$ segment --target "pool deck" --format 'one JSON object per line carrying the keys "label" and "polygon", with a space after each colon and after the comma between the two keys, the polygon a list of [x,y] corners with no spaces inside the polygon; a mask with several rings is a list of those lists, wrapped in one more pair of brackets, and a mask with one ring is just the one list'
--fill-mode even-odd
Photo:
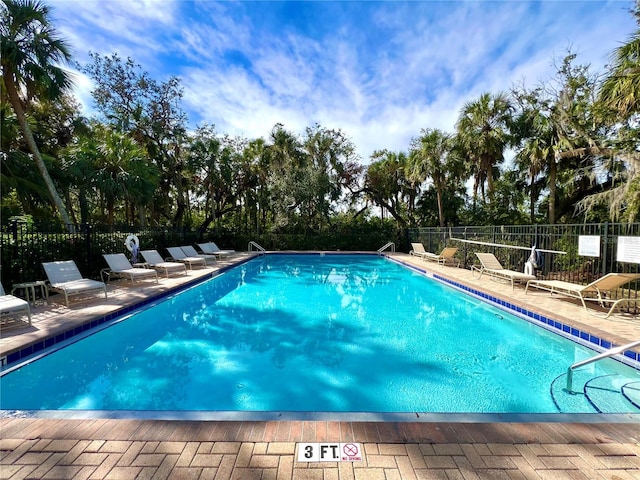
{"label": "pool deck", "polygon": [[[199,421],[84,418],[0,418],[0,479],[272,479],[276,480],[303,479],[403,480],[416,479],[640,479],[640,418],[610,421],[602,416],[549,419],[537,423],[530,418],[507,421],[473,418],[436,417],[431,419],[417,418],[413,421],[382,421],[354,419],[339,421],[272,420],[268,421]],[[103,316],[201,277],[210,276],[213,269],[193,269],[188,276],[164,278],[158,283],[145,281],[132,286],[120,280],[108,285],[109,299],[98,295],[72,301],[69,309],[52,298],[52,304],[33,307],[33,326],[18,321],[3,325],[0,335],[0,357],[97,317]],[[619,344],[640,340],[640,316],[616,313],[607,319],[587,314],[579,303],[540,291],[524,293],[525,289],[474,276],[470,270],[440,266],[398,252],[394,257],[429,272],[497,297]],[[298,462],[296,448],[298,442],[351,442],[360,444],[362,460],[350,462]],[[219,264],[222,268],[245,260],[249,254],[240,254]]]}

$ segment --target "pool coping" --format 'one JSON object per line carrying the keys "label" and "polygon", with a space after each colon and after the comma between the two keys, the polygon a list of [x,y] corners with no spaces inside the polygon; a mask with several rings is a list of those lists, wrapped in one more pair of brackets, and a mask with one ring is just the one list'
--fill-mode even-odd
{"label": "pool coping", "polygon": [[217,422],[222,421],[241,422],[264,421],[311,421],[406,423],[587,423],[595,424],[599,423],[640,424],[640,414],[628,413],[486,413],[464,412],[324,412],[298,411],[154,411],[138,410],[0,410],[0,418],[60,419],[71,420],[142,420],[165,421],[194,421]]}
{"label": "pool coping", "polygon": [[[185,411],[99,410],[0,410],[0,418],[110,419],[169,420],[188,421],[330,421],[460,423],[541,423],[640,423],[640,414],[627,413],[623,414],[591,413],[576,414],[566,413],[540,413],[400,412],[342,412],[272,411]],[[72,343],[124,319],[130,314],[218,276],[229,270],[252,260],[257,257],[247,257],[239,261],[151,296],[134,304],[126,306],[27,346],[4,356],[20,355],[13,360],[8,361],[0,367],[0,377],[19,367],[25,362],[47,354],[46,350],[59,343]],[[374,252],[294,252],[279,251],[260,253],[272,255],[295,254],[329,255],[363,255],[384,257],[416,272],[471,295],[489,304],[582,345],[601,350],[617,346],[612,342],[585,332],[487,293],[384,253]],[[625,351],[622,358],[612,358],[640,371],[640,352]]]}

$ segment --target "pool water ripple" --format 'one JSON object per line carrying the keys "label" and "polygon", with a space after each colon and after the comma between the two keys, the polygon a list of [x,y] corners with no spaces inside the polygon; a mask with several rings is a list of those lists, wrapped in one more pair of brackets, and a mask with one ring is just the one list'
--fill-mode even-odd
{"label": "pool water ripple", "polygon": [[[246,263],[96,333],[0,377],[0,402],[3,409],[40,410],[264,411],[337,412],[420,412],[557,413],[549,385],[571,364],[595,352],[376,255],[267,255]],[[638,380],[639,372],[612,359],[590,365],[592,377],[614,373]]]}

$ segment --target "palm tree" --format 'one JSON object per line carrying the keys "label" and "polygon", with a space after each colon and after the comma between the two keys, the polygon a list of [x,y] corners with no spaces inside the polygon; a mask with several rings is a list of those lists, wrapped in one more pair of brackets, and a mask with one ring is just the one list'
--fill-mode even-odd
{"label": "palm tree", "polygon": [[92,181],[105,200],[107,206],[108,224],[113,226],[116,201],[122,198],[129,200],[138,208],[141,222],[144,218],[144,205],[151,200],[154,191],[158,185],[159,174],[156,167],[147,163],[145,159],[145,151],[128,135],[106,128],[99,137]]}
{"label": "palm tree", "polygon": [[437,129],[423,129],[421,137],[413,141],[412,149],[410,155],[410,168],[408,174],[409,179],[419,184],[431,177],[436,194],[438,210],[439,223],[441,227],[445,226],[443,203],[443,193],[446,186],[447,168],[447,157],[451,149],[451,136]]}
{"label": "palm tree", "polygon": [[555,159],[558,137],[549,102],[541,97],[542,93],[541,88],[530,91],[514,91],[513,95],[520,107],[521,111],[515,122],[514,127],[515,135],[520,145],[515,157],[515,162],[520,172],[526,172],[529,177],[530,211],[530,222],[535,224],[535,205],[542,191],[545,187],[549,189],[548,205],[548,223],[555,224],[555,207],[557,191],[557,175],[558,166]]}
{"label": "palm tree", "polygon": [[271,170],[268,179],[268,186],[271,193],[271,208],[276,221],[281,227],[294,221],[296,215],[304,204],[310,190],[307,184],[311,170],[308,158],[299,139],[292,133],[286,130],[283,125],[278,123],[272,129],[270,136],[271,144],[267,146],[267,154]]}
{"label": "palm tree", "polygon": [[69,49],[64,41],[58,38],[48,19],[49,9],[40,2],[31,0],[2,0],[4,7],[0,15],[0,62],[2,69],[2,78],[11,104],[26,141],[59,215],[68,228],[73,228],[65,206],[53,183],[26,118],[26,111],[29,101],[33,98],[56,98],[71,86],[71,79],[67,72],[55,64],[61,61],[70,61]]}
{"label": "palm tree", "polygon": [[[640,111],[640,28],[639,28],[626,43],[617,48],[611,56],[611,65],[599,91],[598,102],[613,123],[618,125],[617,155],[627,165],[618,179],[617,186],[607,191],[587,197],[577,204],[580,210],[587,211],[599,204],[608,205],[611,216],[615,219],[619,217],[625,218],[630,222],[635,221],[640,213],[640,157],[638,151],[638,115]],[[640,26],[640,3],[631,11]]]}
{"label": "palm tree", "polygon": [[[601,103],[613,111],[621,118],[626,119],[640,110],[640,28],[631,37],[627,43],[622,45],[615,50],[611,56],[611,66],[608,74],[602,84],[599,94],[599,99]],[[640,5],[632,13],[636,16],[636,20],[640,25]]]}
{"label": "palm tree", "polygon": [[506,94],[500,93],[493,95],[484,92],[477,100],[468,102],[464,105],[459,119],[456,126],[459,141],[467,156],[475,165],[474,198],[476,198],[478,189],[480,187],[484,201],[484,184],[486,180],[490,199],[494,191],[493,180],[493,169],[504,160],[504,150],[509,140],[508,126],[511,116],[512,106]]}

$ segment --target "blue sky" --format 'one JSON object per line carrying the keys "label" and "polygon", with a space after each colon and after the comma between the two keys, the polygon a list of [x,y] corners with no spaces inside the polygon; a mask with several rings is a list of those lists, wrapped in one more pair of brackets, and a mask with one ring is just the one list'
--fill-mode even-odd
{"label": "blue sky", "polygon": [[[124,58],[130,56],[158,82],[172,75],[180,77],[185,94],[183,103],[191,127],[204,123],[214,124],[218,132],[250,138],[267,137],[276,122],[298,135],[317,122],[327,128],[341,129],[354,143],[364,163],[376,149],[407,150],[411,139],[418,136],[422,128],[437,128],[452,132],[462,106],[487,91],[494,93],[524,82],[529,88],[551,78],[555,70],[552,62],[561,60],[569,49],[578,55],[579,63],[591,65],[593,73],[603,73],[612,50],[629,39],[637,27],[630,12],[632,1],[457,1],[231,2],[172,0],[49,0],[57,31],[70,43],[75,60],[85,64],[91,51],[105,56],[115,52]],[[74,94],[92,114],[91,85],[88,78],[78,77]]]}

